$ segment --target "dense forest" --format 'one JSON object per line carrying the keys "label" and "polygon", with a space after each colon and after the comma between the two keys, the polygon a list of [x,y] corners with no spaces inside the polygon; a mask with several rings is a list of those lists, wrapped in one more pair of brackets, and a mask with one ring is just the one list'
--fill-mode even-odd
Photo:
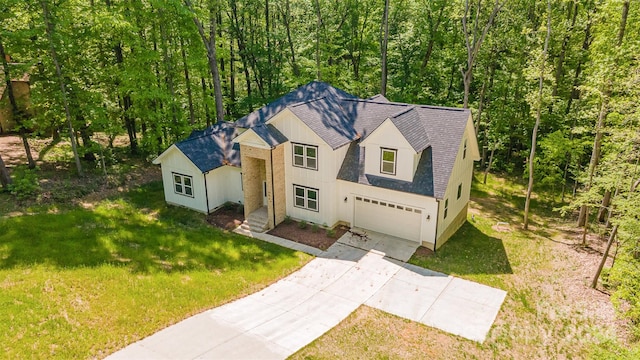
{"label": "dense forest", "polygon": [[607,229],[608,243],[618,242],[615,266],[607,272],[606,282],[617,289],[616,297],[632,303],[626,314],[636,323],[640,322],[640,173],[640,3],[629,0],[561,0],[549,1],[498,0],[341,0],[3,0],[0,6],[0,52],[5,83],[25,73],[30,73],[31,105],[27,113],[14,101],[10,101],[19,134],[25,139],[35,136],[69,139],[75,151],[74,171],[79,173],[104,151],[91,137],[96,133],[105,133],[112,142],[118,135],[127,134],[131,153],[152,157],[192,131],[221,120],[233,121],[298,86],[317,79],[365,98],[380,93],[395,101],[471,108],[482,156],[478,172],[498,171],[529,179],[529,190],[542,191],[557,198],[558,210],[567,216],[575,216],[585,235],[598,223]]}

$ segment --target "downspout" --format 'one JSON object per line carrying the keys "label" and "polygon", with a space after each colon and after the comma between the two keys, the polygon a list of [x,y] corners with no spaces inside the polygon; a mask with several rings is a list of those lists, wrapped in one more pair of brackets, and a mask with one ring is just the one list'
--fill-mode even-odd
{"label": "downspout", "polygon": [[276,223],[276,218],[275,201],[275,197],[274,176],[273,151],[273,147],[270,152],[271,165],[271,169],[272,177],[271,175],[272,195],[272,199],[273,219],[273,225],[275,229]]}
{"label": "downspout", "polygon": [[434,240],[434,248],[433,252],[435,253],[437,248],[438,226],[440,210],[441,200],[437,200],[437,205],[438,203],[437,209],[437,213],[435,217],[436,225]]}
{"label": "downspout", "polygon": [[209,202],[208,193],[207,181],[206,176],[209,172],[208,171],[204,173],[203,174],[205,189],[205,194],[206,200],[207,214],[211,213],[210,212]]}

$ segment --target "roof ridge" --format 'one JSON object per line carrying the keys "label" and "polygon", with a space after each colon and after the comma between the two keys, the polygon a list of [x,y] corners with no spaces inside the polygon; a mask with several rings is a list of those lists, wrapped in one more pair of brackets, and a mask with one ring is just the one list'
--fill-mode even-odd
{"label": "roof ridge", "polygon": [[394,119],[399,117],[411,111],[416,109],[416,107],[415,105],[407,104],[408,106],[407,108],[403,109],[400,111],[389,116],[390,119]]}
{"label": "roof ridge", "polygon": [[317,98],[310,99],[303,101],[291,104],[286,107],[296,107],[309,103],[321,100],[327,98],[327,97],[325,94],[324,96]]}
{"label": "roof ridge", "polygon": [[417,107],[422,108],[428,109],[443,110],[447,110],[459,112],[463,112],[470,109],[451,107],[444,106],[424,105],[416,105]]}

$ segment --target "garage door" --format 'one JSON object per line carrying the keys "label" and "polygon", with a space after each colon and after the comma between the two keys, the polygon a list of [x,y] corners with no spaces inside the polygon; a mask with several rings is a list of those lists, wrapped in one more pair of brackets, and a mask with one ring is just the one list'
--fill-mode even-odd
{"label": "garage door", "polygon": [[355,196],[355,227],[366,229],[386,234],[405,239],[420,242],[422,210],[395,203],[373,199],[361,196]]}

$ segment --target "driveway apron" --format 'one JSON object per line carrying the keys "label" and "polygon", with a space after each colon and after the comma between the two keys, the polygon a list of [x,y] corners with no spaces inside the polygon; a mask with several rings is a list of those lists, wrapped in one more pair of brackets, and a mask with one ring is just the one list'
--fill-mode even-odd
{"label": "driveway apron", "polygon": [[138,359],[143,358],[166,359],[284,359],[310,343],[335,326],[363,304],[480,342],[484,341],[506,295],[504,291],[434,272],[385,257],[385,253],[373,249],[366,251],[337,241],[333,246],[293,274],[258,292],[222,306],[200,313],[133,344],[111,355],[108,359]]}

